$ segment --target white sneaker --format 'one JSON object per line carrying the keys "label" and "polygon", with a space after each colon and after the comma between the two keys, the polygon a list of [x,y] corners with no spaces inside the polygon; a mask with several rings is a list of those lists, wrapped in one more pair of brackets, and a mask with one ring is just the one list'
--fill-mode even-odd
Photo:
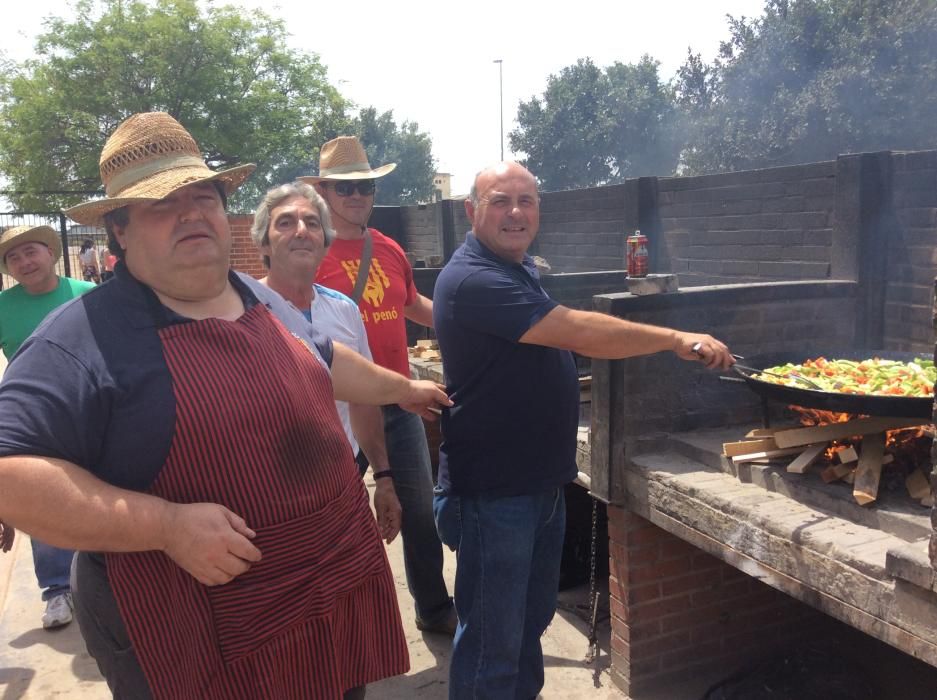
{"label": "white sneaker", "polygon": [[45,629],[52,629],[61,627],[70,623],[73,618],[73,604],[71,592],[66,592],[50,598],[47,602],[45,611],[42,617],[42,624]]}

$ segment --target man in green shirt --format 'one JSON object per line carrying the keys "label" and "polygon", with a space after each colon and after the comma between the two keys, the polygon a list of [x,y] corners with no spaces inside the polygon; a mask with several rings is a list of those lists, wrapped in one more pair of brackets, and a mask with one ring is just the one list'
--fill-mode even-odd
{"label": "man in green shirt", "polygon": [[[0,293],[0,345],[7,360],[11,359],[22,344],[53,309],[97,286],[93,283],[58,276],[54,265],[61,256],[62,249],[58,234],[49,226],[18,226],[0,233],[0,272],[12,276],[18,284]],[[64,626],[72,620],[72,605],[69,579],[73,552],[46,545],[34,539],[32,545],[35,571],[46,607],[42,620],[43,627],[49,629]],[[12,545],[14,530],[0,521],[0,550],[8,551]]]}

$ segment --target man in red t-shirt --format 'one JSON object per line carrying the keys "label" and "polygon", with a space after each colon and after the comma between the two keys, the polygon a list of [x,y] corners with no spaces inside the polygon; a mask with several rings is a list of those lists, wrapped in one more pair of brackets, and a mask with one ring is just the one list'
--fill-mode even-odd
{"label": "man in red t-shirt", "polygon": [[[397,164],[386,164],[372,170],[363,146],[356,137],[342,136],[324,144],[321,150],[319,176],[299,178],[315,186],[329,206],[336,237],[318,270],[316,282],[351,296],[358,305],[367,333],[369,346],[376,364],[410,377],[405,319],[432,327],[432,302],[416,290],[411,267],[398,243],[366,225],[374,205],[375,180],[391,172]],[[443,555],[433,516],[433,488],[430,457],[421,419],[394,406],[385,406],[383,410],[387,451],[397,494],[403,511],[401,529],[408,586],[415,602],[417,627],[425,631],[455,634],[456,614],[442,575]]]}

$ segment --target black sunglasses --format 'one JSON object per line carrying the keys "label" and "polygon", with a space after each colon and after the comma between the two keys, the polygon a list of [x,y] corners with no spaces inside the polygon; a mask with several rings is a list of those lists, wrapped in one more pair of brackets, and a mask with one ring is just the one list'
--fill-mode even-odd
{"label": "black sunglasses", "polygon": [[374,194],[376,187],[375,181],[372,178],[367,180],[349,181],[335,181],[330,183],[334,188],[336,194],[342,197],[347,197],[352,195],[356,189],[360,195],[365,196]]}

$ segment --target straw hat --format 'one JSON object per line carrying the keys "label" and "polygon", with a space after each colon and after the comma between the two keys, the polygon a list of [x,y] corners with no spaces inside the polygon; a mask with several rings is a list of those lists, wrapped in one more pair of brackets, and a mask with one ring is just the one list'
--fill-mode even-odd
{"label": "straw hat", "polygon": [[83,203],[65,210],[68,216],[79,223],[100,226],[106,213],[130,204],[163,199],[180,188],[198,182],[221,180],[228,195],[238,188],[255,168],[252,163],[217,172],[208,169],[194,139],[171,115],[161,112],[150,112],[133,115],[120,124],[104,145],[99,161],[101,177],[107,198]]}
{"label": "straw hat", "polygon": [[0,273],[9,275],[5,260],[6,254],[14,247],[30,242],[37,242],[46,245],[52,253],[54,262],[58,261],[62,252],[62,247],[59,235],[54,229],[48,226],[20,226],[9,228],[0,235]]}
{"label": "straw hat", "polygon": [[323,145],[320,152],[320,170],[318,176],[305,176],[298,179],[309,184],[315,184],[324,180],[358,180],[378,178],[388,174],[396,168],[396,163],[385,164],[375,169],[371,169],[365,149],[356,136],[340,136]]}

